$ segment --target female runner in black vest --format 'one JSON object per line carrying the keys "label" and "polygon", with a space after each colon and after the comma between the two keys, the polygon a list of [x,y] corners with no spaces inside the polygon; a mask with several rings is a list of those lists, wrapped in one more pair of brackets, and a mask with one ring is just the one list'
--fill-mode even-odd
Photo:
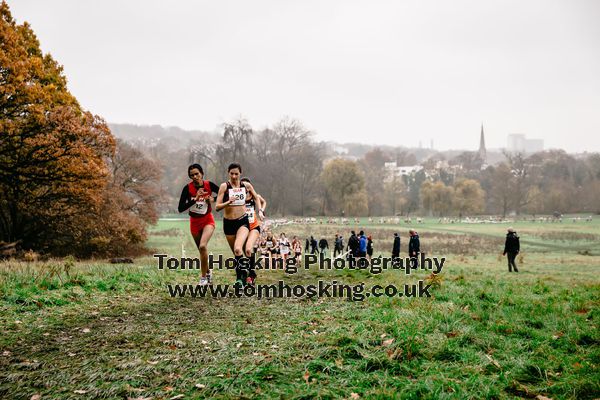
{"label": "female runner in black vest", "polygon": [[248,274],[249,260],[243,259],[244,255],[243,247],[248,237],[249,231],[249,222],[245,206],[247,193],[250,193],[254,198],[258,197],[252,185],[248,183],[240,181],[242,170],[241,164],[233,163],[228,166],[228,173],[229,177],[228,181],[221,184],[219,188],[216,205],[216,211],[224,210],[223,219],[223,227],[226,238],[236,260],[236,283],[244,285]]}

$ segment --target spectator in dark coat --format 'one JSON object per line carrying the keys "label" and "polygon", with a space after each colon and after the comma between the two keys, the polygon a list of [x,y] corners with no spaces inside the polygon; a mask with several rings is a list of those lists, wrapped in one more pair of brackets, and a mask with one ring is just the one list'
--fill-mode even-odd
{"label": "spectator in dark coat", "polygon": [[506,255],[508,260],[508,267],[510,273],[514,267],[514,272],[519,272],[516,265],[515,260],[520,250],[520,244],[519,237],[513,228],[508,228],[508,232],[506,236],[505,246],[504,248],[503,255]]}
{"label": "spectator in dark coat", "polygon": [[323,253],[323,257],[326,253],[326,249],[328,249],[328,243],[326,239],[325,238],[321,238],[319,242],[319,248],[322,255]]}
{"label": "spectator in dark coat", "polygon": [[311,254],[317,254],[317,246],[318,244],[316,238],[315,240],[313,236],[310,237]]}
{"label": "spectator in dark coat", "polygon": [[394,238],[392,252],[392,259],[394,263],[397,262],[398,257],[399,259],[401,245],[401,241],[399,236],[398,233],[394,233]]}
{"label": "spectator in dark coat", "polygon": [[358,256],[362,258],[366,257],[367,254],[368,240],[364,233],[364,231],[360,231],[358,238],[359,240],[359,245]]}
{"label": "spectator in dark coat", "polygon": [[418,258],[420,251],[420,243],[419,236],[416,231],[415,231],[411,229],[409,232],[410,236],[408,250],[409,257],[413,260],[415,267],[418,267]]}
{"label": "spectator in dark coat", "polygon": [[359,240],[357,236],[356,235],[355,231],[351,231],[351,235],[348,240],[348,249],[350,250],[350,254],[355,257],[359,256],[358,255],[359,247]]}
{"label": "spectator in dark coat", "polygon": [[334,256],[335,258],[338,254],[342,254],[343,252],[344,245],[343,244],[343,237],[339,235],[336,234],[336,237],[334,247]]}
{"label": "spectator in dark coat", "polygon": [[359,262],[361,266],[366,265],[366,260],[367,262],[366,256],[367,254],[368,240],[364,233],[364,231],[360,231],[359,235],[358,236],[359,244],[359,248],[358,252]]}
{"label": "spectator in dark coat", "polygon": [[347,246],[349,250],[348,259],[350,261],[350,265],[353,266],[355,265],[355,259],[358,258],[359,246],[359,240],[357,236],[356,235],[355,231],[351,231],[351,235],[348,240],[348,244]]}

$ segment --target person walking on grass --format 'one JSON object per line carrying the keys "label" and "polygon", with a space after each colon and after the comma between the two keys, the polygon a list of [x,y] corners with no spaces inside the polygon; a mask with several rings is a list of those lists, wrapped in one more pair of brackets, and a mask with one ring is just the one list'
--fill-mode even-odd
{"label": "person walking on grass", "polygon": [[337,234],[336,235],[336,236],[334,244],[334,257],[337,257],[338,254],[342,254],[344,245],[343,244],[343,238],[341,235]]}
{"label": "person walking on grass", "polygon": [[358,252],[359,264],[360,265],[362,266],[366,264],[366,260],[368,244],[368,240],[366,236],[365,235],[364,231],[360,231],[358,236],[359,246]]}
{"label": "person walking on grass", "polygon": [[318,245],[319,245],[320,252],[325,258],[326,252],[326,251],[329,247],[328,242],[325,238],[321,238]]}
{"label": "person walking on grass", "polygon": [[313,254],[317,255],[317,250],[318,244],[317,240],[311,235],[310,240],[310,248],[311,246],[310,253]]}
{"label": "person walking on grass", "polygon": [[399,236],[397,232],[394,233],[394,238],[392,252],[392,261],[393,263],[397,263],[399,258],[401,246],[401,241]]}
{"label": "person walking on grass", "polygon": [[515,260],[520,251],[520,244],[519,237],[514,229],[510,227],[506,236],[505,246],[504,248],[503,255],[506,255],[508,260],[508,269],[511,273],[513,268],[515,272],[519,272],[516,265]]}
{"label": "person walking on grass", "polygon": [[414,230],[409,230],[410,237],[409,241],[408,252],[409,256],[415,267],[418,267],[418,258],[420,251],[420,241],[418,233]]}
{"label": "person walking on grass", "polygon": [[358,256],[359,246],[359,240],[357,236],[356,235],[355,231],[351,231],[351,234],[348,240],[347,248],[349,252],[348,255],[348,259],[350,263],[350,267],[355,265],[355,261]]}
{"label": "person walking on grass", "polygon": [[368,261],[371,262],[373,254],[373,244],[372,237],[370,234],[367,238],[367,253]]}

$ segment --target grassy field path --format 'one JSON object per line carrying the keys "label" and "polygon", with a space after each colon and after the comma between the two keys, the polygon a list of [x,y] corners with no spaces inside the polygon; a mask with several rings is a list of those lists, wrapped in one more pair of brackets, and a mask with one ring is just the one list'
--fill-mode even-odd
{"label": "grassy field path", "polygon": [[[498,254],[449,254],[439,287],[432,288],[433,298],[370,298],[360,302],[346,299],[232,299],[170,298],[166,284],[196,282],[198,273],[187,271],[158,271],[153,257],[139,258],[133,266],[107,264],[100,261],[78,261],[65,274],[65,260],[35,263],[4,262],[1,266],[0,398],[105,398],[118,399],[239,398],[347,399],[366,398],[438,399],[451,398],[548,398],[593,399],[600,394],[600,338],[599,329],[600,258],[552,246],[535,251],[533,242],[524,258],[520,274],[509,274]],[[262,272],[260,283],[274,283],[281,279],[294,284],[310,284],[319,279],[353,283],[400,285],[428,278],[426,272],[408,276],[398,270],[374,274],[364,271],[323,271],[313,269],[290,275],[280,272]],[[186,221],[163,221],[155,228],[149,244],[158,250],[179,256],[182,248],[191,253]],[[304,235],[349,227],[299,226],[286,228],[286,233]],[[220,234],[211,243],[215,253],[228,254]],[[217,283],[232,283],[231,271],[215,271]],[[451,227],[462,235],[481,235],[468,225]],[[488,235],[502,235],[495,226]],[[434,225],[418,229],[433,233]],[[540,231],[557,231],[555,226]]]}

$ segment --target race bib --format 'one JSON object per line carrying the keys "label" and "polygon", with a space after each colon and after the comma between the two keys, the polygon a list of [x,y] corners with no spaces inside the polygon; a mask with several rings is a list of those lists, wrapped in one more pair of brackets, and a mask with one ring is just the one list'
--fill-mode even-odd
{"label": "race bib", "polygon": [[248,217],[249,223],[252,224],[255,222],[255,208],[251,205],[246,205],[246,214]]}
{"label": "race bib", "polygon": [[235,206],[245,205],[246,195],[246,191],[245,187],[241,187],[239,188],[231,188],[228,190],[229,198],[233,201],[229,204]]}
{"label": "race bib", "polygon": [[195,214],[204,215],[207,213],[208,209],[208,205],[206,201],[204,200],[200,200],[202,201],[198,201],[190,208],[190,212],[194,213]]}

